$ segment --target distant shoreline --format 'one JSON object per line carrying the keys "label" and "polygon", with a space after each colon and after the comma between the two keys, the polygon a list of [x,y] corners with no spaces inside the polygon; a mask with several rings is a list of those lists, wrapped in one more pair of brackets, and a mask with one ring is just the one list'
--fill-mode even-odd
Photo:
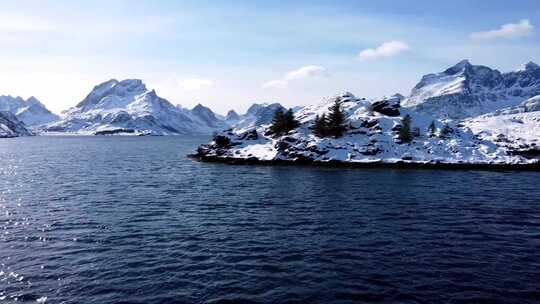
{"label": "distant shoreline", "polygon": [[220,163],[231,165],[247,165],[270,166],[307,166],[320,167],[343,168],[356,168],[360,169],[375,168],[404,169],[422,169],[453,170],[471,170],[494,171],[527,171],[540,172],[540,162],[524,164],[484,163],[453,163],[431,162],[423,162],[401,161],[391,163],[382,161],[368,162],[349,162],[333,160],[329,161],[293,160],[262,160],[255,158],[237,158],[214,156],[207,156],[196,154],[188,154],[187,156],[201,162]]}

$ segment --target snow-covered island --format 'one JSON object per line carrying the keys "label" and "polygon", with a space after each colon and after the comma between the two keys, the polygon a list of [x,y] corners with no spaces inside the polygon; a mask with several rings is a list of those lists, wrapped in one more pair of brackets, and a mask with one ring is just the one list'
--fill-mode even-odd
{"label": "snow-covered island", "polygon": [[[348,92],[325,100],[319,104],[302,107],[293,113],[299,125],[283,134],[275,134],[272,123],[246,127],[231,128],[216,134],[213,141],[199,146],[194,156],[201,160],[234,163],[343,165],[352,166],[414,166],[458,168],[463,167],[539,169],[540,143],[540,67],[533,63],[528,63],[520,70],[508,73],[502,73],[483,66],[474,66],[465,60],[441,73],[425,75],[407,98],[398,94],[386,98],[374,99],[359,98]],[[344,115],[343,132],[337,136],[320,135],[317,131],[316,120],[320,122],[322,115],[329,116],[337,104]]]}

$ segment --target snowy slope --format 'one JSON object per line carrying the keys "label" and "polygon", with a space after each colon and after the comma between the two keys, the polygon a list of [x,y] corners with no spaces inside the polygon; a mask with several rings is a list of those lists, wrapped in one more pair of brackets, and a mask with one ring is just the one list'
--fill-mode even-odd
{"label": "snowy slope", "polygon": [[230,126],[228,122],[226,122],[224,118],[217,116],[211,109],[200,104],[197,104],[187,115],[191,116],[194,120],[199,122],[200,124],[204,124],[214,129],[222,130]]}
{"label": "snowy slope", "polygon": [[148,90],[142,81],[137,79],[129,79],[120,81],[113,79],[96,86],[83,101],[65,112],[62,120],[48,125],[42,130],[46,132],[55,132],[83,134],[126,134],[139,135],[143,134],[160,135],[193,134],[210,134],[227,126],[215,117],[209,109],[200,105],[191,110],[192,111],[175,106],[165,99],[158,96],[154,90]]}
{"label": "snowy slope", "polygon": [[[324,162],[335,161],[364,163],[377,162],[390,163],[403,162],[426,163],[463,163],[486,164],[495,163],[506,164],[535,162],[524,157],[513,155],[504,147],[489,139],[480,139],[466,126],[450,121],[446,122],[453,130],[446,139],[426,135],[429,124],[434,121],[439,131],[445,122],[433,119],[428,116],[414,112],[406,108],[400,108],[400,116],[388,116],[372,110],[373,101],[356,98],[352,93],[345,93],[325,101],[318,105],[306,106],[295,114],[301,124],[299,128],[282,137],[274,138],[267,136],[268,126],[262,125],[248,129],[243,128],[224,132],[220,135],[229,137],[233,145],[228,148],[220,148],[214,143],[200,146],[198,150],[199,156],[220,158],[270,160],[304,160]],[[340,100],[350,125],[349,129],[342,138],[318,138],[311,130],[315,116],[325,114],[336,99]],[[412,116],[412,128],[418,128],[421,134],[410,143],[401,143],[397,136],[402,117],[408,114]]]}
{"label": "snowy slope", "polygon": [[520,105],[503,109],[477,117],[464,120],[463,124],[470,128],[476,134],[481,138],[494,141],[500,145],[520,150],[533,149],[540,149],[540,94],[523,102]]}
{"label": "snowy slope", "polygon": [[0,96],[0,111],[8,111],[17,116],[17,118],[23,122],[28,126],[34,126],[49,123],[58,120],[59,116],[51,112],[38,100],[34,97],[31,97],[26,100],[20,97],[4,96]]}
{"label": "snowy slope", "polygon": [[24,123],[19,120],[14,114],[8,111],[0,111],[0,138],[5,138],[23,136],[28,136],[33,134],[26,128]]}
{"label": "snowy slope", "polygon": [[468,60],[464,60],[441,73],[425,75],[421,80],[412,90],[410,95],[402,102],[403,106],[422,113],[442,118],[444,117],[458,119],[477,116],[504,108],[515,106],[527,99],[540,94],[540,66],[530,62],[515,72],[503,73],[485,66],[473,65]]}

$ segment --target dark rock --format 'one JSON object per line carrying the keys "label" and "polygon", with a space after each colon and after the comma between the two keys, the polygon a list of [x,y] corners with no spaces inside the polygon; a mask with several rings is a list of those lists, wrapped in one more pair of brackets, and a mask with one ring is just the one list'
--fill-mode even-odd
{"label": "dark rock", "polygon": [[375,102],[372,104],[371,109],[372,111],[377,112],[384,115],[394,117],[399,116],[400,114],[399,107],[400,109],[400,104],[398,99],[391,99],[389,100],[383,100]]}
{"label": "dark rock", "polygon": [[242,140],[257,140],[259,137],[257,131],[254,129],[247,131],[239,135],[239,139]]}
{"label": "dark rock", "polygon": [[229,137],[222,135],[215,135],[213,139],[214,145],[217,148],[227,148],[231,146],[231,141]]}
{"label": "dark rock", "polygon": [[225,155],[226,154],[228,150],[224,149],[223,149],[219,148],[221,149],[216,149],[215,152],[216,155],[221,156]]}
{"label": "dark rock", "polygon": [[291,146],[290,144],[284,141],[279,141],[275,144],[275,148],[279,151],[282,152],[290,148]]}
{"label": "dark rock", "polygon": [[367,134],[367,132],[362,130],[353,130],[355,131],[350,131],[349,134],[354,135],[360,134],[363,135]]}
{"label": "dark rock", "polygon": [[375,155],[382,152],[382,150],[378,147],[369,147],[363,150],[364,151],[359,151],[361,154],[370,156]]}
{"label": "dark rock", "polygon": [[360,125],[361,127],[366,128],[371,128],[377,125],[378,125],[378,120],[374,120],[376,119],[372,120],[363,120]]}
{"label": "dark rock", "polygon": [[201,144],[203,145],[199,145],[197,149],[197,155],[199,156],[203,156],[208,155],[211,150],[210,146],[206,144]]}
{"label": "dark rock", "polygon": [[314,145],[315,146],[311,146],[307,147],[307,150],[311,152],[315,153],[319,155],[324,155],[328,153],[330,151],[328,150],[322,150],[318,149],[318,147]]}
{"label": "dark rock", "polygon": [[280,140],[292,143],[294,143],[298,141],[297,139],[293,137],[287,136],[288,137],[284,137]]}

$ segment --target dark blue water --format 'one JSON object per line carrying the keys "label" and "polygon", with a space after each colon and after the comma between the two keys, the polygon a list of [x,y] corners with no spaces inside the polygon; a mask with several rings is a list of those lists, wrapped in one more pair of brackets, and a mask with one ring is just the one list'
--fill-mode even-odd
{"label": "dark blue water", "polygon": [[432,171],[375,169],[370,170],[232,166],[194,162],[184,156],[207,138],[157,137],[137,137],[34,138],[0,140],[0,302],[30,302],[46,299],[46,303],[406,303],[540,303],[540,174],[532,172]]}

